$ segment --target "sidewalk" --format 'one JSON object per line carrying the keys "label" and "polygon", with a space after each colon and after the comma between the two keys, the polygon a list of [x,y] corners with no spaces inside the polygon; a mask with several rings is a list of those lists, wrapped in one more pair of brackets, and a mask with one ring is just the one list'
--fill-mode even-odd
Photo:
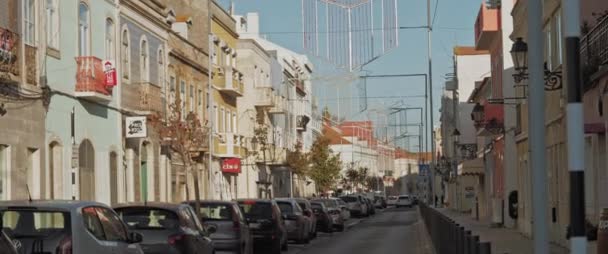
{"label": "sidewalk", "polygon": [[[437,210],[463,226],[468,230],[471,230],[473,235],[480,235],[480,242],[491,242],[492,246],[492,254],[534,254],[533,249],[533,240],[525,237],[517,231],[513,229],[501,228],[491,228],[489,224],[475,220],[468,214],[459,213],[446,208],[438,208]],[[567,254],[569,253],[568,249],[552,244],[550,245],[550,254]]]}

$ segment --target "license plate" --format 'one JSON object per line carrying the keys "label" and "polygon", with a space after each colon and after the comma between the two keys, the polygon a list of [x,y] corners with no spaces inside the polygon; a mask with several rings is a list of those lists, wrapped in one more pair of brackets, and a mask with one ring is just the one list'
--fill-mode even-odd
{"label": "license plate", "polygon": [[260,228],[260,224],[258,223],[251,223],[250,222],[249,227],[253,229],[257,229]]}

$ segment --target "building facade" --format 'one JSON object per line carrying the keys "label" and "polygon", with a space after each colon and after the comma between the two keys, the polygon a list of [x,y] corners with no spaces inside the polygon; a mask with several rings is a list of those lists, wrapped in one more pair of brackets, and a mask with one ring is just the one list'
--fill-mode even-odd
{"label": "building facade", "polygon": [[[0,187],[0,200],[17,199],[26,199],[28,187],[34,198],[59,197],[63,198],[69,196],[62,184],[53,185],[69,173],[64,171],[62,166],[53,167],[54,172],[47,171],[46,155],[51,148],[60,157],[64,150],[54,143],[49,147],[45,141],[46,125],[45,118],[47,113],[49,96],[48,83],[40,76],[45,75],[46,65],[42,64],[46,56],[47,36],[40,14],[45,12],[45,4],[41,1],[24,1],[11,0],[3,2],[3,8],[0,8],[0,52],[0,130]],[[69,139],[67,141],[66,152],[70,146]]]}

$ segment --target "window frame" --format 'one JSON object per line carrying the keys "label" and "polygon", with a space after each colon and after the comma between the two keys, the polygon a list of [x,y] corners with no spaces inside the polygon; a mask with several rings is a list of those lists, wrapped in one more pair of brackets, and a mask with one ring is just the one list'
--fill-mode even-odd
{"label": "window frame", "polygon": [[124,25],[121,31],[121,43],[120,41],[121,47],[121,62],[122,74],[122,78],[129,80],[130,76],[130,70],[131,70],[130,66],[131,62],[130,55],[131,51],[130,46],[130,35],[128,27]]}
{"label": "window frame", "polygon": [[107,60],[115,60],[116,56],[115,43],[116,43],[115,34],[115,30],[116,30],[115,26],[116,24],[112,18],[108,17],[105,20],[105,24],[104,45],[104,53]]}
{"label": "window frame", "polygon": [[139,57],[140,77],[140,82],[149,82],[150,78],[150,64],[149,43],[145,35],[141,37],[139,45],[140,50],[139,51]]}
{"label": "window frame", "polygon": [[22,0],[22,4],[23,26],[23,40],[24,44],[31,46],[36,46],[36,0]]}
{"label": "window frame", "polygon": [[0,160],[0,190],[3,190],[0,193],[0,200],[9,200],[10,196],[10,173],[9,171],[11,159],[10,160],[11,155],[10,152],[11,146],[4,144],[0,144],[0,156],[3,160]]}
{"label": "window frame", "polygon": [[165,91],[166,82],[165,73],[165,64],[164,47],[160,46],[157,51],[158,78],[158,82],[159,82],[158,86],[162,88],[162,91]]}
{"label": "window frame", "polygon": [[59,50],[60,46],[60,22],[59,18],[60,14],[60,10],[58,0],[46,0],[46,5],[45,9],[46,19],[47,24],[46,39],[47,47],[57,50]]}
{"label": "window frame", "polygon": [[[103,229],[106,241],[119,242],[124,242],[128,241],[128,235],[127,230],[121,220],[116,213],[111,210],[107,208],[101,207],[95,207],[96,212]],[[122,232],[112,232],[117,233],[123,234],[118,236],[120,238],[113,239],[109,239],[109,233],[104,222],[101,217],[100,211],[105,211],[103,212],[108,213],[102,216],[108,215],[112,217],[112,218],[108,218],[109,225],[113,227],[112,230],[120,231]],[[114,219],[114,222],[110,221],[110,219]]]}
{"label": "window frame", "polygon": [[[78,46],[77,52],[79,56],[91,56],[91,11],[90,6],[86,2],[80,1],[78,5]],[[86,7],[86,23],[82,24],[81,9],[82,6]]]}

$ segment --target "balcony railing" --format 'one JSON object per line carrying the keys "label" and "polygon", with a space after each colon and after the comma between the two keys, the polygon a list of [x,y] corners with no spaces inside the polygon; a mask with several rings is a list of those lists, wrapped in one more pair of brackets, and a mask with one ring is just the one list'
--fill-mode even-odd
{"label": "balcony railing", "polygon": [[269,111],[270,114],[282,114],[286,113],[287,109],[287,101],[284,97],[276,95],[275,104]]}
{"label": "balcony railing", "polygon": [[586,91],[592,83],[589,79],[592,75],[598,71],[600,66],[608,64],[608,16],[606,16],[595,25],[581,40],[580,48],[581,61],[583,66],[584,86]]}
{"label": "balcony railing", "polygon": [[255,89],[256,93],[256,100],[255,105],[261,107],[273,107],[275,104],[275,95],[273,90],[269,87],[259,87]]}
{"label": "balcony railing", "polygon": [[88,98],[96,101],[107,102],[111,100],[111,87],[107,87],[105,83],[105,76],[102,68],[101,59],[93,56],[82,56],[76,58],[77,65],[75,94],[77,97]]}
{"label": "balcony railing", "polygon": [[489,50],[490,44],[493,36],[498,34],[499,29],[500,25],[500,9],[491,9],[487,8],[486,4],[482,2],[477,18],[475,25],[475,41],[476,49],[481,50]]}
{"label": "balcony railing", "polygon": [[19,35],[16,33],[4,28],[0,27],[0,74],[9,73],[15,75],[19,75],[19,66],[20,66],[18,61],[19,57]]}
{"label": "balcony railing", "polygon": [[216,156],[221,157],[241,157],[245,156],[246,146],[245,148],[244,136],[232,133],[217,133],[216,138],[214,151]]}
{"label": "balcony railing", "polygon": [[236,69],[231,66],[226,66],[222,67],[215,67],[215,75],[214,79],[216,79],[216,84],[220,90],[220,91],[228,94],[232,96],[242,96],[244,92],[243,74]]}

